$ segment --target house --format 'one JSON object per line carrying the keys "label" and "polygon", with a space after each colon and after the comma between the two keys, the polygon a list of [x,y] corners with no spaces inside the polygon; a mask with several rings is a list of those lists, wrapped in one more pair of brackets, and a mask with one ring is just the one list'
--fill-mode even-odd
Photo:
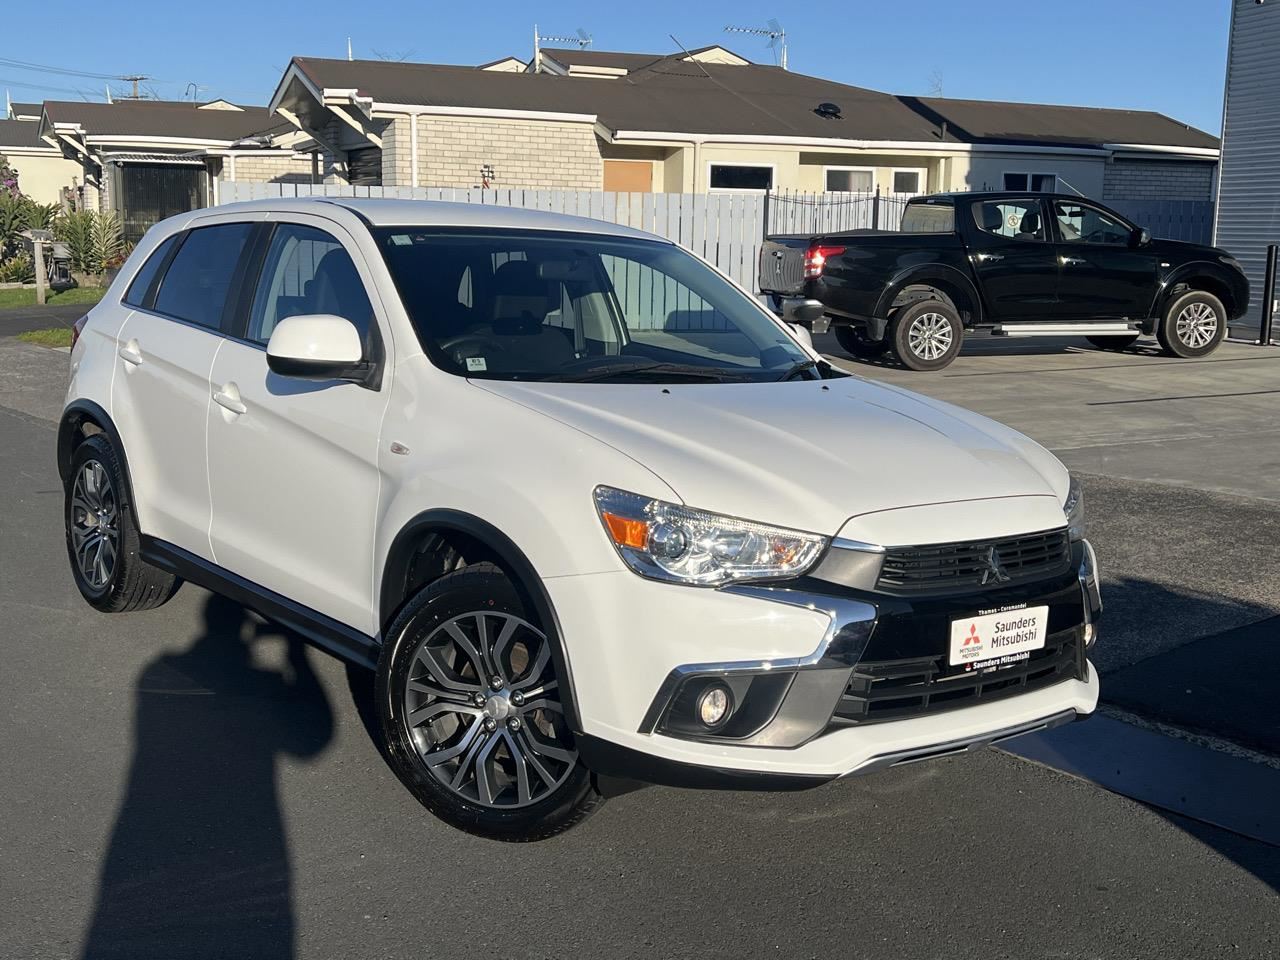
{"label": "house", "polygon": [[62,152],[39,136],[40,104],[9,103],[8,118],[0,120],[0,154],[6,157],[11,168],[17,171],[20,187],[25,194],[42,204],[51,204],[60,201],[62,187],[70,186],[79,173],[79,164],[63,157]]}
{"label": "house", "polygon": [[293,58],[268,106],[324,149],[327,180],[393,186],[496,186],[680,192],[746,190],[923,192],[971,189],[1072,189],[1103,199],[1212,199],[1219,145],[1215,136],[1151,112],[898,96],[752,63],[723,47],[711,46],[669,55],[543,48],[526,64],[513,56],[477,68],[432,64]]}
{"label": "house", "polygon": [[1235,0],[1232,13],[1225,95],[1223,153],[1214,243],[1226,249],[1243,265],[1250,281],[1252,298],[1249,310],[1239,325],[1257,334],[1262,314],[1266,251],[1268,244],[1280,244],[1280,3]]}

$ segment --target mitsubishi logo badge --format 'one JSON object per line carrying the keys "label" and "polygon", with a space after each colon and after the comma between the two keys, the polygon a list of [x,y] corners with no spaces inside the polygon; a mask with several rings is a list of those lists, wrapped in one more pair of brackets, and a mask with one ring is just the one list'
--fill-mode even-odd
{"label": "mitsubishi logo badge", "polygon": [[987,568],[982,571],[981,585],[986,585],[990,583],[1005,583],[1010,582],[1012,578],[1003,565],[997,547],[993,545],[988,548],[985,560]]}

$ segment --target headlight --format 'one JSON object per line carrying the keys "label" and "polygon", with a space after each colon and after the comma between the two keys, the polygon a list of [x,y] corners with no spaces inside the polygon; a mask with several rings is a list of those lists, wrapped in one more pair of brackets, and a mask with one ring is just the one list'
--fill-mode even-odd
{"label": "headlight", "polygon": [[1063,506],[1067,522],[1070,541],[1078,541],[1084,539],[1085,531],[1085,512],[1082,488],[1076,478],[1071,477],[1068,494]]}
{"label": "headlight", "polygon": [[646,577],[690,585],[715,586],[731,581],[794,577],[809,569],[822,553],[828,542],[825,537],[737,519],[600,486],[595,489],[595,503],[605,529],[622,558],[632,570]]}

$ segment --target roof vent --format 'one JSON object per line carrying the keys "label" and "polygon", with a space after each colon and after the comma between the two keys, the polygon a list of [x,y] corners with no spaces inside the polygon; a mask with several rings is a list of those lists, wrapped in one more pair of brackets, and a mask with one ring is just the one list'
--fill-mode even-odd
{"label": "roof vent", "polygon": [[842,119],[841,109],[837,104],[830,102],[820,102],[813,112],[825,119]]}

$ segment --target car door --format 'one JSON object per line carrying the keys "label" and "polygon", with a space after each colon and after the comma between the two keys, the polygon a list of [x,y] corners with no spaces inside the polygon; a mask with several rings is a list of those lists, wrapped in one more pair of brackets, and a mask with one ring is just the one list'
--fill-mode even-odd
{"label": "car door", "polygon": [[[222,342],[230,292],[234,288],[254,226],[240,218],[233,222],[202,224],[176,236],[162,252],[167,262],[159,263],[145,291],[130,288],[128,298],[136,301],[118,336],[117,373],[112,382],[111,412],[127,456],[140,530],[206,559],[212,559],[209,539],[210,499],[205,446],[210,370]],[[150,259],[142,273],[152,273]]]}
{"label": "car door", "polygon": [[1078,320],[1098,318],[1141,318],[1147,316],[1155,294],[1158,276],[1158,256],[1148,248],[1135,246],[1134,228],[1113,213],[1083,201],[1054,198],[1051,202],[1053,227],[1061,270],[1058,291],[1058,316],[1064,320]]}
{"label": "car door", "polygon": [[[300,215],[268,226],[271,235],[260,240],[256,278],[246,283],[238,320],[238,336],[227,341],[213,362],[208,437],[209,470],[212,504],[211,542],[218,564],[258,585],[366,633],[375,634],[372,583],[374,530],[380,486],[378,459],[379,432],[389,393],[389,338],[373,313],[368,270],[348,233],[327,220]],[[381,381],[377,388],[341,381],[314,381],[281,376],[269,370],[265,349],[275,325],[289,316],[332,313],[348,319],[360,330],[367,357],[380,359]]]}
{"label": "car door", "polygon": [[968,231],[968,252],[984,301],[988,319],[998,321],[1034,321],[1051,319],[1056,313],[1059,264],[1046,228],[1042,203],[1038,197],[989,199],[971,204],[972,229]]}

